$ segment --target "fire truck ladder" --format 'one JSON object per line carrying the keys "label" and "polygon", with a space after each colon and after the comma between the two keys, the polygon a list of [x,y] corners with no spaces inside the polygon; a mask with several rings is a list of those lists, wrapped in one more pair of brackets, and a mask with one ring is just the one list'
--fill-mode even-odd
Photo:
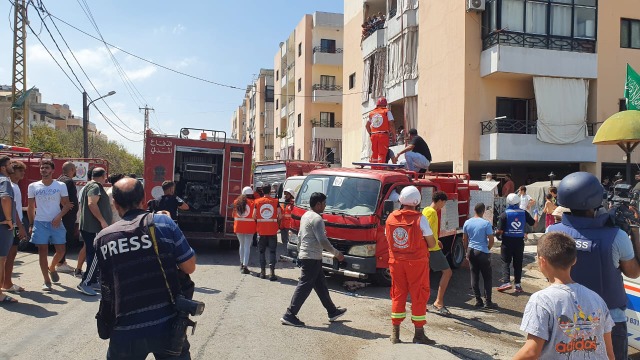
{"label": "fire truck ladder", "polygon": [[[245,158],[245,154],[241,152],[235,152],[230,152],[229,171],[228,173],[229,175],[227,183],[227,211],[233,208],[234,200],[242,194],[242,188],[245,183],[244,178]],[[234,178],[231,174],[234,169],[239,169],[241,174],[239,180]],[[232,221],[229,228],[229,224],[225,227],[228,229],[233,229],[233,222]],[[239,189],[237,191],[231,192],[235,189]]]}

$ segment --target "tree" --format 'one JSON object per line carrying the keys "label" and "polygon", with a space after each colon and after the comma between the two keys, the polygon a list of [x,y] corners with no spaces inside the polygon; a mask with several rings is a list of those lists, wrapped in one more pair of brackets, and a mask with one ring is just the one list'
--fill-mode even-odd
{"label": "tree", "polygon": [[[31,132],[31,136],[28,142],[28,147],[35,152],[49,152],[59,157],[64,157],[83,158],[83,137],[82,128],[72,132],[55,129],[50,128],[46,126],[33,126]],[[135,155],[130,153],[120,144],[112,140],[107,140],[99,135],[90,134],[89,143],[89,158],[97,158],[106,159],[109,163],[109,173],[116,173],[131,174],[129,173],[142,174],[144,166],[142,160]]]}

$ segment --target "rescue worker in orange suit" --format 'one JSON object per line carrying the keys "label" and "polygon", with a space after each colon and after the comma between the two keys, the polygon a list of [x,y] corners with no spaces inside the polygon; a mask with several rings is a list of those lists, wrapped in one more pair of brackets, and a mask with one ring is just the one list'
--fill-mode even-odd
{"label": "rescue worker in orange suit", "polygon": [[250,250],[253,237],[256,233],[256,221],[253,216],[254,212],[254,192],[251,187],[247,186],[242,189],[242,194],[235,200],[233,213],[234,221],[234,231],[238,237],[239,243],[240,269],[241,273],[245,274],[249,274],[248,266],[250,255]]}
{"label": "rescue worker in orange suit", "polygon": [[381,96],[377,101],[376,108],[369,113],[369,118],[366,124],[366,129],[370,137],[372,154],[370,161],[372,163],[385,163],[389,146],[389,142],[390,134],[394,138],[396,137],[394,121],[393,115],[387,107],[387,99]]}
{"label": "rescue worker in orange suit", "polygon": [[275,275],[277,240],[277,234],[279,230],[279,225],[282,219],[282,211],[279,205],[278,199],[272,198],[270,195],[271,186],[268,184],[264,184],[263,191],[264,196],[254,201],[254,217],[257,222],[258,246],[260,254],[260,261],[261,271],[259,275],[261,279],[266,279],[266,249],[269,248],[270,255],[269,259],[270,271],[270,275],[269,280],[276,282],[277,278]]}
{"label": "rescue worker in orange suit", "polygon": [[389,268],[392,280],[392,284],[390,294],[392,302],[392,311],[391,316],[393,327],[391,342],[395,344],[401,342],[399,334],[401,324],[406,316],[406,306],[407,294],[411,295],[412,307],[412,314],[411,319],[415,327],[415,334],[412,343],[432,345],[436,343],[425,335],[424,328],[426,321],[427,302],[430,296],[429,277],[429,255],[428,248],[434,247],[436,243],[428,221],[417,209],[421,201],[421,194],[415,186],[406,186],[400,193],[399,200],[402,205],[401,209],[393,211],[386,221],[386,236],[389,248]]}
{"label": "rescue worker in orange suit", "polygon": [[284,189],[284,202],[282,205],[282,209],[283,217],[280,225],[280,230],[281,240],[286,249],[288,241],[288,233],[291,228],[292,230],[292,219],[291,215],[294,204],[295,198],[294,192],[291,188]]}

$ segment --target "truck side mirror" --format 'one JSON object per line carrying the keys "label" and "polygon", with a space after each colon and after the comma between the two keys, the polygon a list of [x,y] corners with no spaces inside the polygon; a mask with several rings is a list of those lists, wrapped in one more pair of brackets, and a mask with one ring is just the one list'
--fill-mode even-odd
{"label": "truck side mirror", "polygon": [[389,215],[394,211],[394,201],[392,200],[385,200],[383,205],[382,222],[384,224]]}

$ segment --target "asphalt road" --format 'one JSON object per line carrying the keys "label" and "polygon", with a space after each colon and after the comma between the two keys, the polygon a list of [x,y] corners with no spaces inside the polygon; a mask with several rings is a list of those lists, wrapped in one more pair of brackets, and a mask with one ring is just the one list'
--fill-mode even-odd
{"label": "asphalt road", "polygon": [[[190,337],[193,359],[367,359],[418,358],[451,359],[509,359],[523,343],[523,336],[518,329],[523,310],[529,294],[544,286],[539,273],[529,264],[523,280],[525,294],[493,294],[500,309],[489,311],[473,309],[474,298],[470,295],[469,272],[465,269],[456,269],[445,301],[454,317],[446,318],[431,313],[427,315],[427,335],[439,343],[433,347],[405,343],[392,346],[388,339],[391,330],[389,288],[370,286],[349,294],[342,285],[348,279],[333,276],[328,279],[332,298],[337,305],[348,308],[348,313],[339,321],[330,324],[316,295],[312,294],[298,316],[308,325],[304,328],[295,328],[281,325],[279,320],[288,305],[300,271],[289,263],[280,263],[277,274],[280,278],[276,283],[239,273],[237,250],[216,248],[203,243],[195,243],[198,267],[193,277],[196,284],[195,298],[206,303],[205,313],[198,318],[196,334]],[[79,280],[67,274],[61,274],[61,280],[52,293],[43,293],[40,289],[42,282],[35,253],[20,252],[16,264],[14,281],[28,289],[17,297],[21,303],[0,306],[0,359],[74,359],[104,359],[108,343],[98,338],[94,319],[99,298],[85,296],[74,290]],[[408,342],[413,336],[413,326],[408,320],[403,323],[401,338]],[[432,276],[432,300],[435,296],[439,273]],[[257,267],[257,248],[252,248],[252,271]],[[494,258],[494,279],[498,279],[499,259],[497,254]],[[75,250],[69,256],[69,263],[75,265]]]}

